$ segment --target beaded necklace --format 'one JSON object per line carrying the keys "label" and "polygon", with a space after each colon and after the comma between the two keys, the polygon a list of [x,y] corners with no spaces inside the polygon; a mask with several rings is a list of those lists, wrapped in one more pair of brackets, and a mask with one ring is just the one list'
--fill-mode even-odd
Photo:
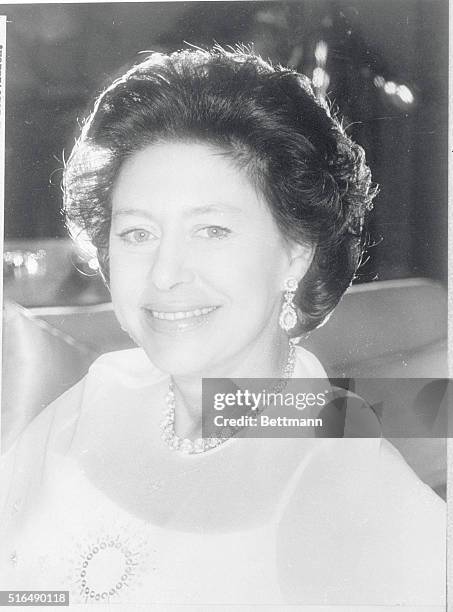
{"label": "beaded necklace", "polygon": [[[237,428],[229,427],[225,436],[220,438],[215,437],[205,438],[198,438],[194,440],[179,437],[175,431],[175,414],[176,404],[175,387],[174,382],[170,379],[169,388],[165,399],[166,405],[161,426],[162,433],[161,436],[164,442],[168,445],[170,449],[187,454],[195,454],[202,453],[221,445],[237,433],[242,428]],[[290,340],[287,361],[282,374],[283,379],[288,379],[293,376],[295,367],[296,355],[295,343]],[[288,385],[286,380],[280,382],[272,388],[271,392],[281,392]],[[255,410],[253,414],[257,414]]]}

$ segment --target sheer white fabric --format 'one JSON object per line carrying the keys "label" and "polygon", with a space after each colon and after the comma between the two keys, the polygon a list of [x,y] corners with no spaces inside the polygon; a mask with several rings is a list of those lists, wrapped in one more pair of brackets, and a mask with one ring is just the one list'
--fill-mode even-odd
{"label": "sheer white fabric", "polygon": [[[168,609],[177,604],[209,609],[214,604],[254,606],[295,604],[368,605],[438,606],[445,608],[445,510],[443,502],[419,480],[389,443],[376,439],[232,439],[205,454],[185,455],[170,450],[160,438],[160,424],[168,377],[152,366],[140,348],[106,355],[95,361],[87,377],[40,414],[3,459],[0,484],[2,497],[0,572],[0,589],[69,589],[72,603],[111,602],[126,610],[133,604],[156,604]],[[325,377],[324,370],[314,356],[298,347],[295,376]]]}

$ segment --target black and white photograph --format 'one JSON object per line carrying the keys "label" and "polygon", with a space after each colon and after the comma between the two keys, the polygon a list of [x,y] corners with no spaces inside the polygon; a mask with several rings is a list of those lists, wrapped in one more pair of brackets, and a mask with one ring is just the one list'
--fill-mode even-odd
{"label": "black and white photograph", "polygon": [[116,610],[371,612],[375,611],[440,612],[447,609],[447,460],[449,379],[448,362],[448,0],[283,0],[78,3],[5,3],[0,5],[0,134],[4,134],[3,288],[0,479],[0,606]]}

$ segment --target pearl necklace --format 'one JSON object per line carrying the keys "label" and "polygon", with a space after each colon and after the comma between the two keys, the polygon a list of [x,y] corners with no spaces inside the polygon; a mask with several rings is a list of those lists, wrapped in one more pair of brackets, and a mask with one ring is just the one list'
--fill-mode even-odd
{"label": "pearl necklace", "polygon": [[[175,385],[170,379],[169,388],[165,399],[166,407],[161,425],[162,432],[161,436],[164,442],[168,445],[170,449],[182,452],[186,454],[195,454],[202,453],[219,446],[239,431],[239,427],[236,430],[230,429],[230,435],[222,438],[198,438],[193,441],[187,438],[182,438],[177,435],[175,431],[175,412],[176,406]],[[290,340],[287,361],[283,371],[282,378],[288,379],[292,377],[294,373],[296,357],[295,343]],[[287,380],[279,382],[276,386],[272,388],[272,392],[281,392],[287,383]]]}

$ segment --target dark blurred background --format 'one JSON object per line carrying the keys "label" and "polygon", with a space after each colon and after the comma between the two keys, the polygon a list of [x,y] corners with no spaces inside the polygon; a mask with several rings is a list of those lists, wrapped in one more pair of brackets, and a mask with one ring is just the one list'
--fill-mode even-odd
{"label": "dark blurred background", "polygon": [[447,155],[448,1],[431,0],[301,0],[297,2],[190,2],[90,4],[2,5],[0,11],[7,16],[6,185],[5,211],[6,253],[6,278],[14,278],[14,287],[21,273],[32,276],[47,266],[60,280],[59,292],[46,298],[43,291],[19,300],[27,305],[58,302],[69,303],[86,290],[85,303],[99,301],[100,284],[90,293],[93,282],[76,271],[78,264],[69,272],[69,278],[56,271],[52,245],[66,234],[61,212],[61,169],[74,141],[76,127],[94,93],[99,92],[109,77],[144,50],[168,51],[183,47],[186,42],[197,45],[251,43],[264,57],[296,68],[312,78],[319,96],[327,96],[343,114],[348,133],[364,146],[375,180],[381,187],[369,233],[372,246],[357,282],[423,276],[446,283],[447,269]]}

